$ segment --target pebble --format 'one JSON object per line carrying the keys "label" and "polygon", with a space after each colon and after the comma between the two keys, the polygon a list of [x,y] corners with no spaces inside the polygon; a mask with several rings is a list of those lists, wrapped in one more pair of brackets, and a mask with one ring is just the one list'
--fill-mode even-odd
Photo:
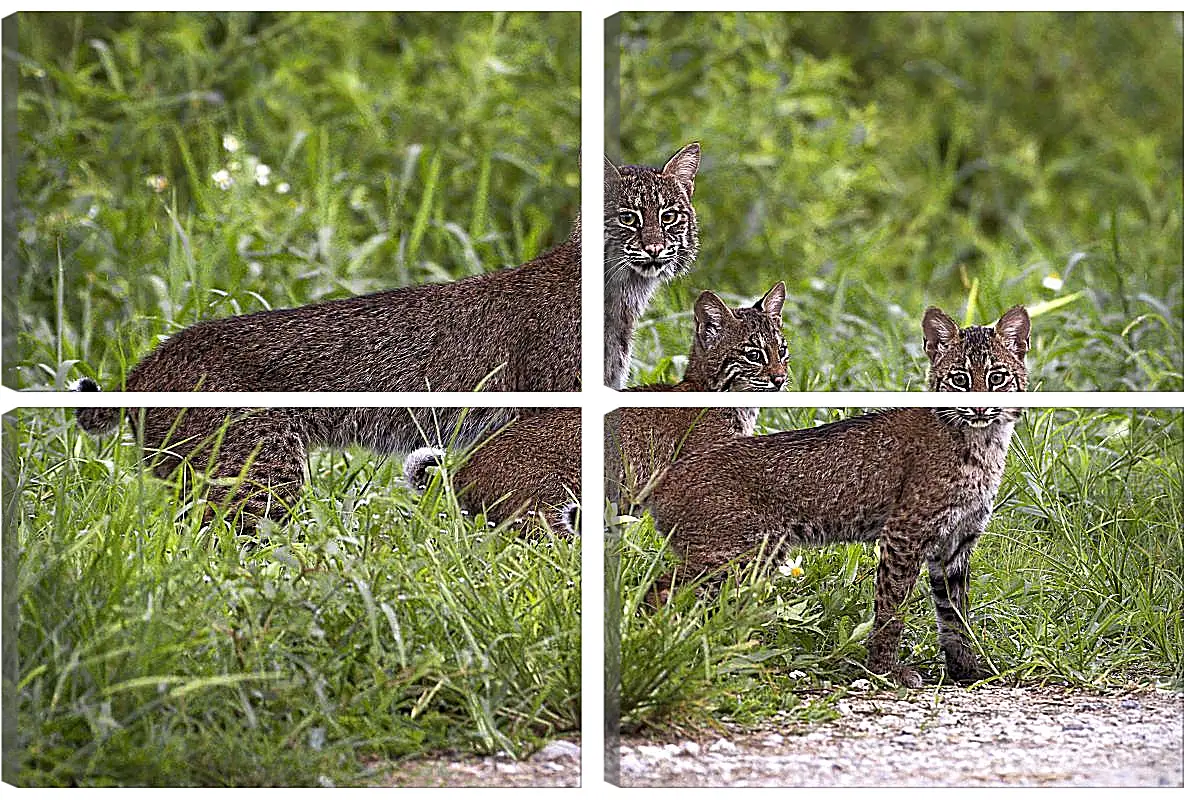
{"label": "pebble", "polygon": [[555,740],[546,745],[537,756],[543,759],[553,759],[565,757],[579,759],[581,752],[580,746],[572,742],[565,740]]}

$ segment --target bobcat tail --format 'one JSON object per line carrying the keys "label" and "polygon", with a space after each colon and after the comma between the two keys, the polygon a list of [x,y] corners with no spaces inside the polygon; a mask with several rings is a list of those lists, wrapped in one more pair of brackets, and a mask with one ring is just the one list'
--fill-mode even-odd
{"label": "bobcat tail", "polygon": [[[75,412],[77,422],[88,434],[99,435],[111,432],[119,425],[120,409],[111,407],[102,407],[100,408],[78,408]],[[85,392],[98,392],[102,389],[95,381],[89,378],[82,378],[72,387],[70,391]]]}
{"label": "bobcat tail", "polygon": [[410,453],[404,461],[404,474],[407,485],[414,491],[421,493],[426,490],[428,483],[428,470],[442,466],[444,462],[445,451],[441,449],[432,447],[422,447]]}
{"label": "bobcat tail", "polygon": [[570,534],[576,535],[580,535],[580,507],[577,502],[573,501],[561,508],[560,517],[561,522]]}

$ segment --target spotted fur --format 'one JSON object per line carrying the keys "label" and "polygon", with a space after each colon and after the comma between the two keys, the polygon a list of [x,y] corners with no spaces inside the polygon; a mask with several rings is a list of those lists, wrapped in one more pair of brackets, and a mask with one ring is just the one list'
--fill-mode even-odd
{"label": "spotted fur", "polygon": [[[874,623],[868,647],[870,670],[891,674],[904,685],[920,686],[920,674],[897,661],[902,624],[898,611],[912,589],[922,562],[927,562],[941,644],[950,678],[968,682],[982,677],[967,634],[969,557],[991,514],[1018,411],[1005,408],[911,409],[880,411],[812,429],[736,439],[674,461],[648,500],[657,528],[670,534],[689,574],[715,571],[735,560],[750,559],[760,551],[775,559],[788,547],[846,541],[878,541],[882,552],[876,578]],[[928,309],[922,324],[930,366],[927,386],[934,391],[956,391],[964,385],[978,390],[1023,391],[1027,384],[1028,314],[1021,306],[1006,312],[995,326],[961,329],[939,309]],[[955,374],[968,371],[969,382]]]}

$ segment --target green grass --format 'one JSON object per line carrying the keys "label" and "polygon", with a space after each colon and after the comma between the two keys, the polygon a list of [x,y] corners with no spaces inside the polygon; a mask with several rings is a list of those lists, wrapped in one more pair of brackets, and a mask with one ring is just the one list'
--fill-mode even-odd
{"label": "green grass", "polygon": [[[19,24],[18,76],[17,275],[9,274],[4,313],[17,336],[16,352],[6,353],[6,383],[21,388],[60,389],[80,374],[94,375],[109,389],[164,336],[201,320],[464,276],[523,262],[565,238],[579,203],[579,26],[577,13],[279,13],[22,13]],[[212,176],[226,169],[234,184],[220,189]],[[256,163],[270,167],[266,186],[256,181]],[[229,133],[239,144],[233,153],[224,146]]]}
{"label": "green grass", "polygon": [[[1006,684],[1057,683],[1092,689],[1126,684],[1184,686],[1184,417],[1180,411],[1031,409],[1018,427],[995,513],[972,558],[971,623],[980,656]],[[626,728],[711,724],[721,718],[752,722],[784,711],[801,720],[827,713],[817,689],[839,693],[852,680],[865,676],[866,636],[870,628],[876,559],[873,547],[857,544],[799,550],[805,575],[790,578],[768,564],[734,571],[718,595],[704,596],[685,585],[656,613],[640,609],[653,578],[676,563],[647,517],[617,527],[608,572],[621,608],[621,719]],[[943,669],[927,584],[923,577],[905,608],[904,658],[936,679]],[[777,430],[831,420],[849,413],[792,409],[762,411],[760,429]]]}
{"label": "green grass", "polygon": [[917,386],[921,312],[931,303],[968,322],[989,323],[1010,306],[1073,299],[1042,317],[1033,329],[1033,349],[1045,355],[1035,389],[1173,391],[1184,388],[1182,186],[1184,135],[1183,25],[1179,14],[684,14],[628,12],[622,15],[620,154],[625,162],[659,164],[685,142],[700,140],[704,156],[694,192],[703,243],[695,271],[658,293],[635,346],[635,382],[670,378],[679,372],[690,343],[689,311],[699,290],[711,288],[730,300],[754,299],[779,280],[787,281],[786,324],[792,363],[791,388],[801,390],[901,390]]}
{"label": "green grass", "polygon": [[311,484],[288,525],[265,529],[266,543],[239,541],[222,522],[203,527],[201,500],[140,470],[137,445],[116,437],[97,443],[79,432],[68,411],[18,411],[4,420],[6,648],[16,648],[15,691],[4,700],[17,725],[5,743],[12,760],[4,779],[22,785],[274,785],[363,784],[379,780],[392,759],[443,750],[524,756],[557,732],[578,730],[580,693],[579,542],[552,535],[525,537],[460,513],[450,491],[430,491],[421,498],[404,489],[396,463],[358,452],[316,454],[310,461]]}

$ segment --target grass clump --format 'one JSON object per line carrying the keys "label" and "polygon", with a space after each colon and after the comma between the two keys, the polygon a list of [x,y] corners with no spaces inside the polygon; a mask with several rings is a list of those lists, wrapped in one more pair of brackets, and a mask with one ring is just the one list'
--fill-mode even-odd
{"label": "grass clump", "polygon": [[[1179,611],[1184,601],[1184,416],[1177,410],[1030,409],[1018,427],[994,515],[971,560],[971,627],[980,658],[1005,683],[1058,683],[1089,689],[1131,684],[1184,687],[1184,626]],[[643,608],[652,580],[677,565],[648,516],[621,525],[609,551],[620,611],[615,617],[620,649],[620,717],[625,728],[710,724],[721,717],[747,722],[780,714],[809,719],[828,712],[829,704],[816,690],[844,686],[865,673],[866,637],[871,625],[876,559],[873,546],[856,544],[797,550],[802,574],[773,564],[732,570],[718,593],[703,593],[685,584],[657,612]],[[904,659],[936,681],[944,663],[937,640],[927,579],[922,575],[905,609]],[[803,409],[764,410],[758,426],[766,431],[802,427],[849,414]]]}
{"label": "grass clump", "polygon": [[1049,305],[1032,345],[1048,357],[1037,389],[1169,391],[1184,389],[1182,226],[1184,151],[1184,25],[1179,14],[943,14],[627,13],[620,18],[620,157],[628,163],[658,163],[688,141],[701,140],[704,157],[694,192],[703,242],[695,271],[657,294],[635,349],[637,383],[677,375],[689,346],[688,313],[699,290],[712,289],[731,302],[751,301],[780,279],[788,284],[785,312],[796,390],[908,390],[920,347],[919,320],[926,305],[936,304],[967,323],[988,324],[1013,304]]}
{"label": "grass clump", "polygon": [[381,780],[382,767],[394,759],[445,749],[523,757],[556,732],[579,729],[579,543],[556,535],[523,536],[462,514],[448,488],[417,496],[402,488],[396,465],[365,453],[320,453],[309,461],[311,484],[287,526],[264,525],[260,540],[239,540],[224,523],[202,524],[203,500],[142,472],[134,442],[88,442],[62,410],[16,412],[5,421],[6,546],[15,557],[6,588],[16,613],[4,645],[16,649],[14,774],[4,777],[21,785],[288,785],[355,784]]}
{"label": "grass clump", "polygon": [[576,13],[63,13],[19,15],[19,52],[8,52],[18,71],[17,274],[9,273],[5,313],[17,337],[5,381],[21,388],[61,388],[80,371],[113,386],[163,336],[202,320],[427,282],[449,280],[523,262],[564,239],[578,209],[579,85],[579,25]]}

